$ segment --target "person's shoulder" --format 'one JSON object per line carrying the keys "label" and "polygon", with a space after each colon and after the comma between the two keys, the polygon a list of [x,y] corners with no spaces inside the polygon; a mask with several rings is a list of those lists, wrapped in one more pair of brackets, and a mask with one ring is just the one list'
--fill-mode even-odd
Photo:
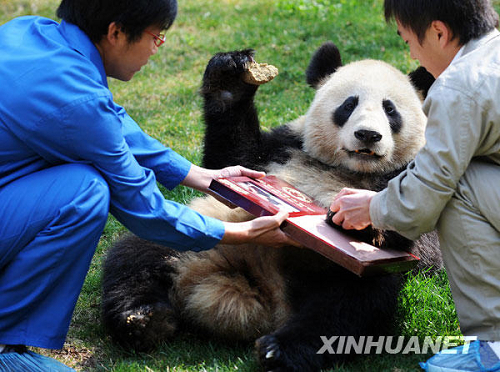
{"label": "person's shoulder", "polygon": [[500,89],[500,33],[499,36],[492,38],[485,42],[471,49],[467,50],[467,44],[465,52],[446,69],[436,80],[429,93],[431,95],[441,95],[447,91],[451,91],[457,94],[462,94],[468,96],[472,99],[476,99],[493,89]]}
{"label": "person's shoulder", "polygon": [[0,27],[1,31],[6,31],[9,29],[14,29],[21,32],[25,29],[28,29],[34,26],[42,26],[58,25],[58,22],[51,19],[39,16],[31,15],[22,16],[11,19]]}
{"label": "person's shoulder", "polygon": [[488,68],[498,68],[500,65],[500,32],[494,29],[494,31],[477,40],[472,41],[467,45],[465,47],[465,52],[463,56],[459,61],[476,69],[480,69],[481,67]]}
{"label": "person's shoulder", "polygon": [[[26,16],[13,19],[0,28],[0,46],[3,52],[0,58],[0,68],[5,78],[10,78],[12,83],[34,85],[39,81],[45,85],[53,81],[59,82],[63,79],[91,79],[102,81],[102,77],[96,63],[72,46],[63,34],[59,23],[51,19],[35,16]],[[100,58],[96,58],[98,62],[102,65]]]}
{"label": "person's shoulder", "polygon": [[448,74],[452,76],[458,82],[462,81],[468,84],[471,89],[485,83],[485,79],[500,78],[500,32],[495,30],[474,41],[472,41],[465,45],[463,55],[454,63],[450,67]]}
{"label": "person's shoulder", "polygon": [[23,49],[28,47],[36,49],[38,45],[43,45],[38,42],[42,39],[50,39],[57,30],[59,23],[51,19],[38,16],[22,16],[13,19],[0,26],[0,45],[2,49],[14,53],[22,52]]}

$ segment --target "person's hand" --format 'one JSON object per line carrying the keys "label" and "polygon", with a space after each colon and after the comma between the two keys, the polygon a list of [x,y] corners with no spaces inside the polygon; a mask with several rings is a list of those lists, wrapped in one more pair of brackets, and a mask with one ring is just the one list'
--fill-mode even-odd
{"label": "person's hand", "polygon": [[264,172],[257,171],[246,168],[242,166],[232,166],[221,169],[215,170],[199,167],[193,164],[188,174],[182,182],[183,185],[196,189],[205,193],[212,194],[208,188],[212,180],[212,179],[219,178],[232,177],[245,176],[253,178],[261,178],[265,176]]}
{"label": "person's hand", "polygon": [[352,229],[361,230],[371,225],[371,220],[369,210],[371,200],[376,193],[376,192],[368,190],[344,188],[336,195],[330,207],[330,211],[335,212],[331,220],[336,224],[341,226],[345,229]]}
{"label": "person's hand", "polygon": [[250,221],[236,223],[228,222],[224,222],[225,228],[225,233],[221,241],[224,244],[236,244],[251,243],[260,244],[272,247],[279,247],[289,245],[300,247],[301,245],[292,239],[280,229],[280,225],[285,221],[289,214],[285,212],[280,212],[275,215],[271,216],[258,217]]}
{"label": "person's hand", "polygon": [[218,170],[213,171],[214,173],[214,178],[220,178],[235,177],[244,176],[257,179],[265,176],[264,172],[252,170],[239,165],[237,166],[232,166],[228,167]]}

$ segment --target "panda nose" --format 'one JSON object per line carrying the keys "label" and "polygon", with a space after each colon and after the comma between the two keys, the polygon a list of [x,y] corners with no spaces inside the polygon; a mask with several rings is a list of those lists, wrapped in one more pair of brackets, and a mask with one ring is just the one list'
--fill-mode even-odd
{"label": "panda nose", "polygon": [[354,134],[357,139],[366,143],[372,143],[380,141],[382,139],[382,135],[379,133],[375,131],[367,130],[359,130],[354,133]]}

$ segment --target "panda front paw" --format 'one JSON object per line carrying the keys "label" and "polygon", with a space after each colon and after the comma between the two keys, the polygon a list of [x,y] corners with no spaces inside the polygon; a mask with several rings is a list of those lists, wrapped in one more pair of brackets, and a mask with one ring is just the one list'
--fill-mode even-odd
{"label": "panda front paw", "polygon": [[208,63],[203,78],[202,93],[209,93],[222,90],[229,91],[245,88],[255,90],[255,88],[250,85],[243,82],[242,78],[244,73],[247,69],[248,64],[253,61],[254,50],[250,49],[244,49],[246,50],[219,53],[215,54]]}
{"label": "panda front paw", "polygon": [[245,50],[219,53],[215,54],[208,63],[205,73],[205,78],[211,80],[219,80],[223,77],[237,76],[244,72],[247,68],[248,63],[253,62],[254,50],[250,49]]}

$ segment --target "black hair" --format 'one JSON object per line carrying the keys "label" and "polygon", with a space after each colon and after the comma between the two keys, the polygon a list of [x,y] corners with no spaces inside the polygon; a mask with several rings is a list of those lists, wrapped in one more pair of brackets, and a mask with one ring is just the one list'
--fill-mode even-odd
{"label": "black hair", "polygon": [[76,25],[95,43],[99,42],[108,31],[108,27],[112,22],[116,23],[127,36],[127,39],[131,42],[138,40],[146,28],[152,26],[156,26],[163,30],[169,28],[173,23],[177,14],[177,0],[62,0],[57,10],[57,16],[62,19],[68,22]]}
{"label": "black hair", "polygon": [[458,38],[460,45],[462,45],[473,39],[478,38],[498,26],[498,15],[492,5],[490,0],[384,0],[385,17],[387,22],[394,18],[417,35],[420,43],[422,43],[426,32],[433,21],[438,20],[443,22],[451,29],[453,39]]}

